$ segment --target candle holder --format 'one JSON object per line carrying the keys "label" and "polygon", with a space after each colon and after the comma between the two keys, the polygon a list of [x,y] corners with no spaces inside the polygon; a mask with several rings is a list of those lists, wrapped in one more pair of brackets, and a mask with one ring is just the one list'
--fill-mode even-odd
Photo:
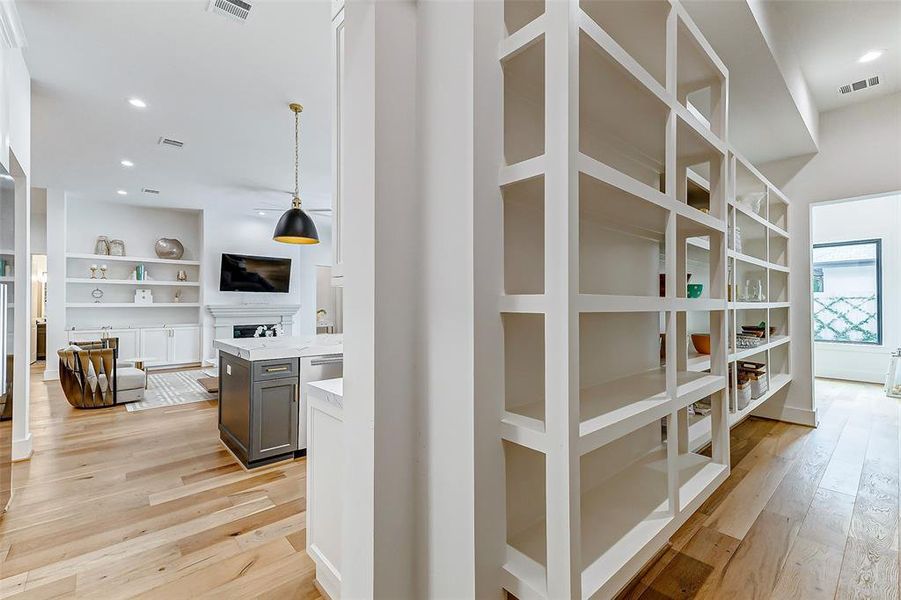
{"label": "candle holder", "polygon": [[101,276],[100,279],[107,279],[106,273],[108,268],[106,264],[101,264],[100,267]]}
{"label": "candle holder", "polygon": [[91,279],[97,279],[97,273],[98,267],[96,264],[92,264],[89,268],[91,272]]}

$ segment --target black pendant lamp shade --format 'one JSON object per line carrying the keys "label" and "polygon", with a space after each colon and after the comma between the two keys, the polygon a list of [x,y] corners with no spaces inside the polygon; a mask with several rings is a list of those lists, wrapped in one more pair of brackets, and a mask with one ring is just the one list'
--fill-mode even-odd
{"label": "black pendant lamp shade", "polygon": [[273,240],[277,242],[293,244],[319,244],[319,238],[316,226],[311,217],[302,210],[299,194],[299,116],[303,109],[300,104],[293,103],[288,106],[295,114],[295,187],[292,207],[283,214],[279,220],[274,231]]}
{"label": "black pendant lamp shade", "polygon": [[295,202],[295,206],[285,212],[278,221],[273,236],[274,241],[293,244],[319,244],[319,238],[316,226],[311,217],[299,207],[299,202]]}

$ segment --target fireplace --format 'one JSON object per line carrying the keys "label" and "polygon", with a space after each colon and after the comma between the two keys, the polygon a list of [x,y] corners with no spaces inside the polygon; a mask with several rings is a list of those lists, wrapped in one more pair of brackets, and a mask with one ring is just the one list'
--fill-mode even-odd
{"label": "fireplace", "polygon": [[[266,324],[260,323],[261,324],[238,325],[233,325],[233,338],[246,338],[261,337],[276,336],[278,335],[276,327],[279,324],[273,323]],[[259,335],[256,334],[260,331]]]}
{"label": "fireplace", "polygon": [[217,356],[211,345],[214,339],[230,339],[242,337],[253,337],[258,327],[263,325],[269,328],[275,325],[280,326],[285,336],[294,335],[294,319],[300,309],[300,305],[276,304],[229,304],[227,305],[207,305],[206,309],[212,318],[212,335],[206,345],[206,351],[207,361],[213,364],[217,364]]}

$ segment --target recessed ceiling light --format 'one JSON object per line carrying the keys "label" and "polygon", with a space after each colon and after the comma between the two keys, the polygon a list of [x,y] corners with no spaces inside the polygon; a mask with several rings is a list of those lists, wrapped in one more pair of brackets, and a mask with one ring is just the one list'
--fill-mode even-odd
{"label": "recessed ceiling light", "polygon": [[258,211],[258,215],[260,216],[264,216],[267,214],[263,211]]}
{"label": "recessed ceiling light", "polygon": [[865,63],[873,61],[877,59],[882,56],[883,52],[880,50],[870,50],[860,57],[858,60],[859,63]]}
{"label": "recessed ceiling light", "polygon": [[133,161],[126,159],[120,160],[120,164],[125,167],[134,167],[134,162],[131,162]]}
{"label": "recessed ceiling light", "polygon": [[147,106],[146,102],[139,98],[133,97],[128,100],[130,105],[137,108],[146,108]]}
{"label": "recessed ceiling light", "polygon": [[123,196],[127,195],[127,191],[125,190],[120,190],[117,190],[117,194]]}

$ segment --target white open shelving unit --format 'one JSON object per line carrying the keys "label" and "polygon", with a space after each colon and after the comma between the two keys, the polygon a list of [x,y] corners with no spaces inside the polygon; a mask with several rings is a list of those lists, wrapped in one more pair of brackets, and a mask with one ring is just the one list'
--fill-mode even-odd
{"label": "white open shelving unit", "polygon": [[[76,310],[110,308],[199,308],[199,276],[201,262],[196,260],[179,260],[145,257],[99,255],[81,253],[66,253],[66,308]],[[135,289],[145,287],[159,288],[152,304],[135,304],[133,298]],[[142,264],[153,273],[153,279],[139,280],[130,277],[138,264]],[[88,268],[92,265],[106,264],[108,269],[106,278],[90,278]],[[99,289],[105,293],[99,303],[91,294],[93,289]],[[176,288],[185,292],[181,302],[173,302]],[[176,277],[181,269],[189,278],[185,281],[178,281]]]}
{"label": "white open shelving unit", "polygon": [[[729,216],[728,280],[729,286],[728,338],[729,347],[728,362],[732,366],[729,384],[729,424],[733,428],[792,381],[789,281],[789,249],[788,199],[749,162],[733,149],[730,154],[728,210]],[[742,407],[737,406],[737,361],[747,360],[767,364],[768,390]],[[766,334],[759,346],[752,348],[737,348],[736,337],[743,325],[756,325],[763,322],[777,330]],[[697,449],[709,443],[711,438],[711,425],[709,416],[692,415],[690,419],[690,447]],[[710,357],[693,353],[689,361],[689,369],[701,371],[710,368]],[[748,281],[759,281],[763,284],[763,297],[753,300],[746,297],[745,288]],[[747,200],[755,195],[761,199],[757,208]],[[740,248],[736,248],[736,239],[741,239]]]}
{"label": "white open shelving unit", "polygon": [[[505,36],[498,43],[503,109],[503,166],[498,175],[502,276],[498,309],[502,374],[499,433],[505,476],[506,551],[501,586],[517,598],[608,598],[622,588],[727,476],[729,422],[727,369],[729,318],[727,283],[730,154],[726,139],[728,72],[678,2],[585,1],[553,2],[506,0],[504,7]],[[706,456],[691,449],[689,406],[708,397],[711,451]],[[689,351],[689,332],[698,323],[710,333],[712,355],[701,359]],[[688,273],[705,286],[701,298],[687,298]]]}

